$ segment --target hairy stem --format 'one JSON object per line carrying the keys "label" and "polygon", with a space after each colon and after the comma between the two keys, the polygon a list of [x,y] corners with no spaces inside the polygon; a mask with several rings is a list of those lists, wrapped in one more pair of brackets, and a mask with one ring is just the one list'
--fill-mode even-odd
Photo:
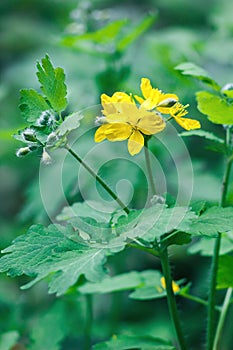
{"label": "hairy stem", "polygon": [[[221,232],[216,239],[214,249],[211,266],[211,278],[209,291],[208,308],[208,313],[207,336],[207,350],[213,350],[213,346],[215,334],[215,313],[216,291],[216,284],[217,278],[218,264],[221,242]],[[227,148],[228,153],[228,157],[222,183],[222,191],[220,203],[222,207],[226,206],[227,202],[227,194],[230,177],[232,164],[233,159],[231,153],[231,130],[229,126],[226,131],[226,139],[225,143]],[[220,317],[221,320],[221,314]],[[221,329],[222,332],[222,326]]]}
{"label": "hairy stem", "polygon": [[146,165],[149,179],[149,183],[152,194],[155,195],[156,193],[156,189],[153,177],[151,165],[150,158],[150,156],[148,148],[148,139],[149,138],[145,137],[144,144],[144,150]]}
{"label": "hairy stem", "polygon": [[229,308],[232,294],[232,288],[228,288],[226,294],[222,308],[222,309],[219,320],[214,341],[213,350],[220,350],[219,345],[220,340],[223,328],[227,313],[228,309]]}
{"label": "hairy stem", "polygon": [[186,345],[183,333],[181,326],[177,308],[175,297],[172,286],[172,280],[171,273],[168,256],[167,248],[165,248],[161,253],[160,255],[162,267],[163,274],[165,279],[166,286],[167,298],[168,305],[170,316],[172,320],[176,333],[177,337],[180,347],[181,350],[186,350],[188,349]]}
{"label": "hairy stem", "polygon": [[89,165],[85,162],[67,145],[65,147],[72,156],[93,176],[96,180],[108,193],[120,206],[128,215],[130,211],[129,209],[111,189],[95,172],[91,169]]}
{"label": "hairy stem", "polygon": [[217,274],[219,255],[221,240],[221,234],[219,233],[215,243],[211,267],[211,277],[209,293],[208,304],[208,314],[207,335],[207,350],[212,350],[213,346],[214,337],[215,331],[215,313],[216,291],[216,286]]}

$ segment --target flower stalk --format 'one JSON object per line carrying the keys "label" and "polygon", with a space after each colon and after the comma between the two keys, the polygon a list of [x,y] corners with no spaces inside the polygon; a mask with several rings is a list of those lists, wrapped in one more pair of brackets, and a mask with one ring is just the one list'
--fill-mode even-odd
{"label": "flower stalk", "polygon": [[149,138],[145,136],[144,143],[144,148],[145,160],[148,174],[149,182],[150,187],[151,191],[153,194],[154,196],[156,193],[156,189],[153,177],[151,164],[150,159],[150,157],[148,145]]}
{"label": "flower stalk", "polygon": [[67,144],[65,147],[72,156],[89,172],[96,180],[108,193],[119,205],[128,215],[130,211],[130,210],[121,200],[111,189],[93,170],[82,158],[78,156],[78,154],[73,151]]}

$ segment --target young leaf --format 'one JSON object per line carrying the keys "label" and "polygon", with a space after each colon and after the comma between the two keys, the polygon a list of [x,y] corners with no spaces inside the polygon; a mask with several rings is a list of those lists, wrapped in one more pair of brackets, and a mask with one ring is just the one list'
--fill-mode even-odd
{"label": "young leaf", "polygon": [[37,75],[38,79],[41,84],[41,89],[50,103],[53,109],[58,113],[59,113],[65,109],[67,105],[66,95],[67,93],[67,89],[65,83],[65,76],[64,71],[61,67],[54,68],[52,64],[48,55],[42,59],[42,64],[37,63],[37,68],[38,70]]}
{"label": "young leaf", "polygon": [[80,121],[83,117],[83,115],[79,113],[73,113],[65,118],[65,120],[61,123],[57,129],[58,134],[61,136],[67,135],[69,132],[73,130],[78,128],[80,125]]}
{"label": "young leaf", "polygon": [[221,138],[217,136],[211,132],[208,132],[200,129],[198,130],[191,130],[187,132],[187,131],[181,133],[178,135],[182,137],[191,136],[197,136],[202,137],[211,141],[218,142],[216,143],[224,144],[224,140]]}
{"label": "young leaf", "polygon": [[155,338],[150,336],[140,336],[118,335],[114,335],[111,340],[101,343],[97,344],[93,346],[93,350],[127,350],[134,349],[147,350],[151,349],[156,350],[174,350],[176,349],[165,340],[159,338]]}
{"label": "young leaf", "polygon": [[21,111],[22,115],[28,122],[33,123],[40,117],[43,112],[49,110],[50,108],[44,97],[32,89],[24,89],[20,91],[20,103],[19,107]]}
{"label": "young leaf", "polygon": [[224,255],[219,258],[219,263],[217,279],[217,287],[218,289],[233,288],[233,276],[232,272],[233,260],[233,256]]}
{"label": "young leaf", "polygon": [[216,124],[223,124],[232,125],[233,123],[233,105],[228,103],[227,101],[219,96],[209,92],[205,91],[201,91],[196,93],[197,100],[198,104],[198,108],[200,112],[206,115],[210,121]]}
{"label": "young leaf", "polygon": [[233,207],[224,207],[226,208],[218,207],[211,207],[205,211],[202,215],[192,221],[192,223],[185,232],[198,236],[202,235],[212,237],[216,237],[220,231],[220,233],[232,230],[233,224]]}
{"label": "young leaf", "polygon": [[70,235],[70,227],[66,228],[59,225],[50,225],[47,229],[41,225],[33,225],[26,235],[19,236],[12,245],[2,251],[7,254],[0,259],[0,271],[3,272],[7,271],[9,276],[15,276],[24,274],[36,278],[21,288],[28,288],[49,275],[49,293],[55,293],[58,295],[65,293],[69,287],[76,283],[76,282],[83,273],[87,279],[91,281],[97,281],[102,279],[106,275],[103,266],[106,260],[106,251],[103,249],[90,248],[90,247],[71,240],[66,237]]}
{"label": "young leaf", "polygon": [[206,71],[200,67],[190,62],[184,62],[186,63],[179,64],[179,65],[175,67],[175,69],[181,71],[183,75],[187,75],[192,76],[196,78],[206,84],[209,85],[215,90],[219,91],[220,89],[220,87],[216,81],[212,79]]}

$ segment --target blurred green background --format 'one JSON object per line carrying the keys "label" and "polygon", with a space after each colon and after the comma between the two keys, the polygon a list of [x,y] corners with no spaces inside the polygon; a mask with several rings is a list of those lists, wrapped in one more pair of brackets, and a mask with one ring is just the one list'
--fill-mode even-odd
{"label": "blurred green background", "polygon": [[[196,109],[195,92],[203,88],[200,83],[188,77],[181,76],[174,68],[179,63],[190,61],[202,66],[222,85],[233,81],[233,3],[229,0],[175,0],[113,1],[95,0],[91,1],[59,0],[1,0],[0,5],[0,67],[1,71],[0,90],[0,199],[1,248],[6,247],[15,237],[25,232],[30,225],[37,222],[48,223],[49,221],[41,201],[38,182],[39,158],[32,155],[20,159],[15,157],[15,152],[21,145],[11,136],[25,125],[18,108],[20,88],[40,89],[36,79],[36,61],[49,54],[55,66],[62,66],[66,73],[68,89],[69,111],[76,111],[98,104],[100,93],[111,93],[116,90],[139,92],[140,77],[149,77],[154,85],[166,92],[175,92],[184,104],[189,103],[190,116],[201,121],[203,129],[212,131],[221,136],[223,132],[220,126],[213,126]],[[0,299],[1,331],[0,349],[43,349],[43,340],[53,331],[57,344],[61,341],[61,346],[51,345],[48,349],[82,349],[83,318],[85,313],[84,303],[81,297],[69,295],[57,300],[47,294],[46,285],[41,284],[28,291],[20,291],[18,287],[25,282],[22,278],[12,280],[3,275],[0,279]],[[139,302],[127,300],[127,295],[116,295],[103,301],[100,297],[96,298],[94,337],[96,342],[124,329],[131,333],[156,334],[170,338],[172,333],[168,320],[165,301]],[[194,175],[193,198],[216,202],[219,198],[223,162],[222,155],[208,150],[206,141],[194,137],[185,139],[193,163]],[[205,297],[208,260],[203,257],[193,264],[193,257],[189,256],[183,248],[172,253],[172,258],[176,266],[174,273],[176,279],[185,277],[193,281],[193,292]],[[193,341],[193,349],[201,349],[204,342],[205,311],[202,306],[180,300],[187,333]],[[127,251],[111,259],[110,266],[114,274],[132,269],[159,268],[159,263],[141,253]],[[74,175],[68,171],[64,179],[66,193],[71,203],[81,198],[80,194],[74,191]],[[119,21],[119,31],[108,38],[108,30],[101,36],[85,35],[99,30],[115,21]],[[138,33],[121,51],[117,50],[118,44],[137,28],[141,28]],[[135,206],[140,200],[142,175],[137,174],[134,185],[139,194],[135,201]],[[224,340],[223,349],[231,349],[232,339],[231,328],[225,330],[228,335]],[[152,145],[161,162],[166,163],[166,153],[163,148]],[[59,198],[54,198],[53,214],[60,210]],[[108,322],[111,304],[115,305],[112,316],[113,320],[111,328]],[[67,40],[72,34],[81,37],[74,42]],[[111,170],[105,168],[106,179],[111,178]],[[4,348],[2,343],[7,344],[7,335],[13,342]],[[84,142],[93,142],[91,132]],[[124,176],[124,168],[118,171],[119,178]],[[145,23],[145,31],[140,27],[140,23]],[[80,152],[85,152],[85,144]]]}

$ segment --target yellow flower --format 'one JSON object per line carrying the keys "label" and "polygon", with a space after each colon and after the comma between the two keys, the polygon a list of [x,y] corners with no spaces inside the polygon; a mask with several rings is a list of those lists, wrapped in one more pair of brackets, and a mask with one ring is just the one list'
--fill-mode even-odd
{"label": "yellow flower", "polygon": [[[173,280],[172,283],[172,288],[174,293],[178,292],[180,289],[180,288]],[[163,288],[164,289],[166,290],[166,285],[165,278],[163,277],[161,277],[160,281]]]}
{"label": "yellow flower", "polygon": [[186,105],[184,106],[180,103],[176,103],[170,110],[170,114],[180,126],[187,130],[199,129],[201,126],[200,122],[194,119],[186,118],[182,118],[189,112],[185,109],[190,105]]}
{"label": "yellow flower", "polygon": [[140,87],[143,95],[143,98],[136,95],[134,96],[136,100],[140,103],[142,107],[148,110],[151,110],[155,108],[160,112],[165,114],[169,114],[169,111],[171,107],[172,106],[179,100],[177,95],[173,94],[166,94],[162,93],[162,91],[157,88],[153,88],[151,84],[149,79],[145,78],[142,78]]}
{"label": "yellow flower", "polygon": [[113,142],[116,141],[122,141],[128,139],[128,150],[131,155],[139,153],[144,145],[144,135],[152,135],[161,131],[165,128],[165,123],[160,114],[155,112],[150,112],[143,108],[138,108],[132,99],[132,97],[124,93],[117,93],[110,97],[104,94],[101,98],[106,123],[100,126],[95,133],[95,142],[100,142],[106,139]]}

